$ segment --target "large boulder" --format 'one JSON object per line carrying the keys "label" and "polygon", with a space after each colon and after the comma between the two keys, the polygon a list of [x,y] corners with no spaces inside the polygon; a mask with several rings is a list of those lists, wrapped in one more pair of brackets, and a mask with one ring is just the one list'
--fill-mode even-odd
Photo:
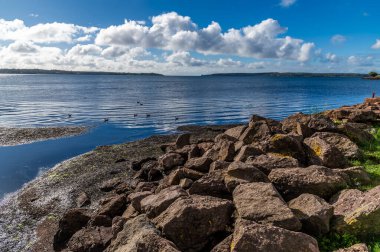
{"label": "large boulder", "polygon": [[185,133],[180,135],[179,135],[176,140],[175,144],[176,148],[177,148],[179,149],[184,147],[191,144],[190,143],[191,134]]}
{"label": "large boulder", "polygon": [[123,230],[118,233],[116,238],[112,241],[110,246],[105,250],[108,252],[180,252],[173,243],[161,237],[160,233],[144,214],[137,217],[126,222],[123,228]]}
{"label": "large boulder", "polygon": [[100,207],[99,211],[98,212],[99,215],[104,215],[108,216],[112,218],[116,216],[117,215],[121,215],[125,209],[126,207],[126,197],[123,195],[119,195],[109,198],[108,202]]}
{"label": "large boulder", "polygon": [[376,113],[373,111],[366,109],[358,109],[350,107],[345,107],[338,109],[327,112],[328,116],[336,120],[346,120],[350,122],[363,123],[369,123],[377,121],[378,117]]}
{"label": "large boulder", "polygon": [[370,251],[367,246],[367,245],[362,243],[360,244],[356,244],[350,247],[346,248],[339,249],[334,251],[335,252],[370,252]]}
{"label": "large boulder", "polygon": [[318,137],[322,139],[328,143],[329,144],[336,147],[344,156],[345,158],[350,159],[356,159],[360,158],[361,154],[359,147],[347,137],[343,135],[337,133],[325,132],[317,132],[319,133],[315,133],[312,137]]}
{"label": "large boulder", "polygon": [[333,171],[342,176],[345,178],[347,182],[350,186],[357,187],[362,185],[366,185],[371,183],[371,179],[369,175],[366,171],[364,167],[358,166],[354,167],[353,167],[342,169],[333,169]]}
{"label": "large boulder", "polygon": [[231,201],[207,196],[192,195],[191,198],[179,198],[167,209],[157,217],[154,220],[156,226],[162,230],[163,235],[175,243],[180,250],[189,251],[200,251],[204,247],[214,234],[225,231],[227,227],[230,223],[233,210],[233,205]]}
{"label": "large boulder", "polygon": [[69,251],[74,252],[82,252],[86,251],[97,252],[101,252],[105,250],[110,243],[112,238],[112,229],[109,227],[89,227],[82,229],[75,233],[71,238],[68,244]]}
{"label": "large boulder", "polygon": [[239,152],[235,157],[234,160],[237,161],[245,162],[249,157],[253,157],[258,156],[262,154],[264,154],[262,150],[253,146],[247,145],[246,145],[242,147]]}
{"label": "large boulder", "polygon": [[371,133],[371,127],[366,124],[362,123],[344,123],[337,126],[340,132],[344,134],[357,144],[364,145],[368,144],[376,140],[375,139],[374,137]]}
{"label": "large boulder", "polygon": [[188,195],[186,191],[184,190],[179,186],[171,186],[171,187],[164,189],[158,193],[156,194],[150,195],[142,199],[140,204],[141,206],[142,211],[146,213],[149,218],[153,218],[162,213],[168,207],[177,199],[181,197],[187,197]]}
{"label": "large boulder", "polygon": [[334,194],[348,186],[344,178],[330,169],[322,166],[311,166],[306,168],[289,168],[272,170],[268,177],[269,179],[286,199],[289,200],[297,197],[304,193],[310,193],[321,197],[325,199],[329,199]]}
{"label": "large boulder", "polygon": [[250,252],[254,251],[267,252],[296,252],[319,252],[318,243],[314,238],[308,235],[298,232],[291,231],[273,226],[263,225],[248,221],[240,221],[236,225],[233,235],[233,239],[229,251],[234,252]]}
{"label": "large boulder", "polygon": [[223,141],[221,144],[218,157],[219,160],[226,161],[228,162],[233,161],[235,154],[235,147],[234,142],[228,141]]}
{"label": "large boulder", "polygon": [[204,177],[204,173],[199,172],[191,169],[185,168],[181,168],[171,172],[170,174],[160,181],[160,184],[157,189],[156,192],[158,192],[163,189],[169,187],[173,185],[179,185],[181,180],[186,178],[190,179],[194,181],[200,179],[203,175]]}
{"label": "large boulder", "polygon": [[322,114],[313,114],[309,115],[301,113],[296,114],[292,115],[282,121],[282,129],[286,132],[290,133],[291,132],[297,133],[305,137],[307,137],[316,132],[334,132],[337,130],[336,126],[332,120],[328,117]]}
{"label": "large boulder", "polygon": [[166,154],[160,157],[159,159],[159,163],[165,170],[169,170],[175,168],[175,167],[183,165],[185,162],[184,158],[179,154],[177,153],[166,153]]}
{"label": "large boulder", "polygon": [[54,237],[53,245],[55,250],[57,250],[63,248],[68,240],[72,237],[72,235],[82,228],[85,227],[91,218],[89,213],[88,210],[84,209],[69,209],[63,216],[60,220],[59,223],[59,228],[57,232]]}
{"label": "large boulder", "polygon": [[214,171],[204,176],[200,179],[194,182],[190,188],[189,191],[190,194],[207,195],[213,196],[215,197],[226,198],[230,196],[230,194],[224,181],[224,175],[222,171]]}
{"label": "large boulder", "polygon": [[355,189],[343,190],[332,198],[330,203],[334,206],[334,214],[333,229],[341,233],[349,233],[361,236],[372,235],[380,235],[380,186],[378,186],[366,192],[362,192]]}
{"label": "large boulder", "polygon": [[246,129],[248,127],[244,125],[240,125],[242,126],[237,126],[229,129],[224,132],[224,134],[225,134],[236,139],[236,140],[239,139],[239,138]]}
{"label": "large boulder", "polygon": [[296,159],[289,156],[284,156],[280,154],[274,153],[269,153],[255,157],[248,158],[245,163],[252,165],[256,167],[266,174],[268,174],[274,169],[286,168],[299,167],[300,165],[299,161]]}
{"label": "large boulder", "polygon": [[210,252],[230,252],[231,248],[231,243],[233,238],[232,235],[230,235],[214,247]]}
{"label": "large boulder", "polygon": [[270,139],[268,143],[265,147],[265,152],[269,152],[276,153],[280,154],[284,156],[289,156],[294,158],[298,160],[302,163],[306,163],[306,156],[304,150],[303,145],[299,138],[297,136],[289,134],[277,134],[273,136]]}
{"label": "large boulder", "polygon": [[225,175],[225,182],[229,191],[232,192],[235,188],[237,185],[245,183],[258,182],[269,182],[267,176],[254,166],[240,162],[237,161],[230,164]]}
{"label": "large boulder", "polygon": [[321,165],[332,168],[342,168],[347,166],[348,162],[341,150],[340,150],[334,145],[330,143],[320,135],[313,135],[313,136],[304,140],[304,144],[306,145],[306,149],[308,156],[308,160],[309,164],[314,165]]}
{"label": "large boulder", "polygon": [[194,170],[201,172],[208,172],[209,170],[210,165],[213,161],[212,159],[205,157],[201,157],[199,158],[193,158],[188,160],[185,165],[186,168]]}
{"label": "large boulder", "polygon": [[272,132],[269,125],[268,124],[265,120],[261,120],[261,121],[250,122],[249,127],[245,129],[245,131],[240,135],[239,140],[243,142],[245,143],[243,144],[251,144],[255,142],[259,142],[264,140],[268,138],[272,135]]}
{"label": "large boulder", "polygon": [[297,231],[301,229],[301,223],[276,190],[271,183],[250,183],[248,184],[244,184],[237,186],[233,193],[233,199],[237,212],[239,218],[254,221],[258,223],[277,226],[290,230]]}
{"label": "large boulder", "polygon": [[333,207],[323,199],[315,195],[309,194],[303,194],[295,199],[291,200],[288,204],[290,209],[292,209],[296,216],[301,220],[302,224],[302,229],[304,232],[317,237],[321,235],[329,232],[330,228],[330,220],[333,215]]}

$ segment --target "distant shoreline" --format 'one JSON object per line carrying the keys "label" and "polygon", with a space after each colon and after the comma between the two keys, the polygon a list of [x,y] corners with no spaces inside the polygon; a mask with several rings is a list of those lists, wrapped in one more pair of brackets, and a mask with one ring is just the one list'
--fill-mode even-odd
{"label": "distant shoreline", "polygon": [[[367,79],[368,74],[352,73],[323,73],[283,72],[262,72],[260,73],[217,73],[200,75],[190,76],[193,77],[208,77],[213,76],[240,77],[259,76],[282,77],[352,77],[363,78]],[[92,71],[77,71],[55,70],[31,69],[0,69],[0,74],[43,74],[82,75],[120,75],[145,76],[167,76],[176,77],[173,75],[166,75],[155,73],[140,73],[118,72]]]}

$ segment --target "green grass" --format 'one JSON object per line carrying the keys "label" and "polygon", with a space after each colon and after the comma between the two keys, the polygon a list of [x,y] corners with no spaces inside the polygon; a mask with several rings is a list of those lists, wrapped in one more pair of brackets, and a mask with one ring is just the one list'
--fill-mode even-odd
{"label": "green grass", "polygon": [[375,138],[375,141],[365,144],[367,145],[360,146],[363,152],[363,156],[360,160],[356,160],[351,163],[356,166],[363,166],[371,178],[371,184],[363,186],[358,189],[366,190],[370,189],[376,186],[380,185],[380,126],[376,126],[373,134]]}
{"label": "green grass", "polygon": [[[375,139],[374,141],[361,146],[360,147],[363,152],[363,157],[359,160],[355,160],[351,162],[355,166],[363,166],[371,178],[371,182],[369,185],[361,186],[357,189],[364,190],[368,190],[376,186],[380,185],[380,126],[375,126],[373,133]],[[366,243],[369,248],[371,252],[380,252],[380,237],[357,237],[353,235],[347,234],[339,234],[331,232],[318,238],[318,242],[321,252],[330,252],[336,250],[340,248],[346,248],[358,243]]]}

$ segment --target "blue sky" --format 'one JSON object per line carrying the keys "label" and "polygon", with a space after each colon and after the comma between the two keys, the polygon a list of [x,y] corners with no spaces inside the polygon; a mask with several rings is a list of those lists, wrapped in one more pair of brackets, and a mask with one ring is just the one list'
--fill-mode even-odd
{"label": "blue sky", "polygon": [[[338,0],[331,1],[303,0],[269,0],[263,1],[249,0],[208,0],[130,0],[126,1],[106,0],[79,1],[69,0],[0,0],[0,57],[0,67],[22,67],[88,70],[123,71],[149,71],[170,74],[197,74],[228,71],[239,72],[292,71],[327,72],[365,72],[379,68],[380,36],[380,16],[375,11],[380,8],[380,1]],[[210,33],[205,35],[202,29],[206,28],[215,21],[220,29],[218,34]],[[155,25],[162,28],[162,32],[155,32],[153,17],[158,17]],[[16,25],[20,32],[15,32],[15,20],[22,20],[23,24]],[[241,34],[228,33],[231,28]],[[94,27],[91,31],[85,28]],[[40,60],[35,60],[37,54]],[[173,42],[172,37],[178,38]]]}

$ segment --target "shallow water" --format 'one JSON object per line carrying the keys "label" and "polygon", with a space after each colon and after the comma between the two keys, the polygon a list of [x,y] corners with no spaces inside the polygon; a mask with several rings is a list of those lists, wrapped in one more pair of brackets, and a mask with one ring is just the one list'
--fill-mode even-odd
{"label": "shallow water", "polygon": [[[360,103],[374,91],[380,92],[378,83],[355,78],[311,78],[267,77],[263,76],[249,77],[222,77],[218,76],[198,77],[127,76],[47,75],[0,75],[0,126],[18,127],[41,126],[88,125],[96,127],[85,135],[10,147],[0,147],[0,199],[4,193],[13,192],[43,171],[66,159],[86,152],[100,145],[119,143],[143,138],[155,134],[172,132],[178,125],[191,124],[220,124],[246,121],[253,113],[280,120],[290,114],[301,111],[307,113],[316,112],[349,104]],[[105,117],[109,119],[108,124],[103,123]]]}

